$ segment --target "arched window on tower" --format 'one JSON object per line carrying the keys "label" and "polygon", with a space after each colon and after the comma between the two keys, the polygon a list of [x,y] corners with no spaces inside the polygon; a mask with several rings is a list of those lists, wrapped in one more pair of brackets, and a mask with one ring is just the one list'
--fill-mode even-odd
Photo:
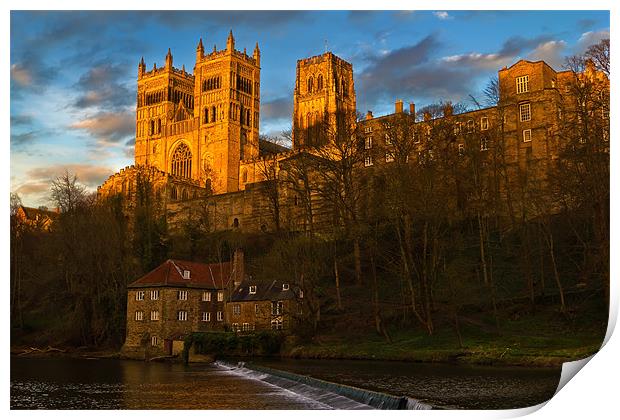
{"label": "arched window on tower", "polygon": [[176,200],[178,195],[177,192],[177,188],[174,186],[172,186],[171,191],[171,195],[170,193],[171,199]]}
{"label": "arched window on tower", "polygon": [[317,80],[317,91],[319,91],[323,90],[323,78],[322,74],[319,74]]}
{"label": "arched window on tower", "polygon": [[150,123],[149,135],[153,135],[154,134],[155,122],[154,120],[151,120]]}
{"label": "arched window on tower", "polygon": [[191,178],[192,168],[192,156],[191,152],[189,148],[185,143],[181,143],[175,150],[172,156],[171,163],[171,171],[173,175],[185,178]]}
{"label": "arched window on tower", "polygon": [[157,124],[157,133],[160,134],[161,132],[161,119],[158,119]]}
{"label": "arched window on tower", "polygon": [[216,109],[214,105],[211,110],[211,122],[215,122],[216,120]]}
{"label": "arched window on tower", "polygon": [[203,124],[205,124],[209,122],[209,111],[207,107],[204,108],[203,119]]}
{"label": "arched window on tower", "polygon": [[313,88],[314,80],[312,76],[311,75],[308,79],[307,84],[307,89],[308,93],[312,93],[313,92]]}

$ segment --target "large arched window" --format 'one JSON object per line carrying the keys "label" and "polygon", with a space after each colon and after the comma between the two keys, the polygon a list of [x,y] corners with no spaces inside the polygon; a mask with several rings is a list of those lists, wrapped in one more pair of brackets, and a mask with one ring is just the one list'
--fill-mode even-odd
{"label": "large arched window", "polygon": [[187,178],[191,178],[192,168],[192,156],[191,152],[189,148],[185,143],[181,143],[175,150],[172,156],[171,163],[171,170],[172,174],[180,177]]}
{"label": "large arched window", "polygon": [[322,74],[319,74],[317,80],[317,91],[321,91],[323,88],[323,78]]}
{"label": "large arched window", "polygon": [[307,84],[307,89],[308,93],[312,93],[313,92],[313,88],[314,80],[312,76],[311,75],[308,79]]}

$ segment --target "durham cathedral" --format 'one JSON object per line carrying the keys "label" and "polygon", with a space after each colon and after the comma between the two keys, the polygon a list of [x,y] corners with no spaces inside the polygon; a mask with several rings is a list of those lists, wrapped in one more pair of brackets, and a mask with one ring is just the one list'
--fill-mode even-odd
{"label": "durham cathedral", "polygon": [[[292,149],[259,139],[261,53],[257,43],[251,55],[237,49],[231,30],[224,49],[206,52],[201,38],[196,49],[196,61],[193,73],[174,67],[172,54],[169,49],[163,66],[147,69],[143,59],[138,64],[135,148],[135,164],[109,177],[98,189],[99,199],[122,193],[130,207],[136,193],[138,173],[147,173],[154,191],[165,212],[170,228],[202,212],[208,216],[211,231],[236,229],[246,232],[272,231],[279,227],[294,230],[302,230],[330,222],[330,211],[322,205],[317,193],[311,191],[309,201],[315,207],[309,219],[298,190],[282,180],[291,178],[291,162],[311,156],[320,148],[327,148],[342,125],[336,116],[355,116],[357,107],[352,65],[330,52],[297,61],[292,121]],[[497,136],[492,135],[501,129],[505,162],[516,167],[531,168],[534,161],[540,167],[558,156],[558,132],[574,104],[567,86],[575,75],[568,71],[557,72],[544,62],[521,60],[498,72],[499,89],[497,106],[456,114],[448,103],[440,116],[425,114],[417,116],[413,102],[405,109],[402,100],[395,101],[394,112],[388,115],[374,117],[370,111],[363,117],[352,118],[365,156],[359,167],[359,171],[373,171],[394,161],[391,121],[404,116],[416,130],[415,146],[411,151],[411,164],[422,162],[428,155],[428,145],[431,140],[430,127],[437,120],[450,120],[455,154],[461,154],[468,148],[484,153],[493,149]],[[609,80],[589,67],[586,76],[597,80],[609,89]],[[272,184],[278,184],[278,220],[274,222]]]}

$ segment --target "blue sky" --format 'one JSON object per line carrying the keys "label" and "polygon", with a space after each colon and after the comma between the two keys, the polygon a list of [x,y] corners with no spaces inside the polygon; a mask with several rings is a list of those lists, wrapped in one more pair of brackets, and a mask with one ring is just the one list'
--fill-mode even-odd
{"label": "blue sky", "polygon": [[258,41],[261,51],[261,134],[273,134],[290,126],[296,60],[324,52],[326,48],[353,64],[359,112],[372,110],[375,116],[392,112],[395,98],[415,102],[418,107],[441,100],[468,102],[469,94],[478,97],[486,82],[502,67],[523,59],[543,59],[559,70],[565,56],[582,53],[589,45],[609,36],[609,13],[604,11],[365,11],[273,12],[269,11],[91,12],[13,12],[11,16],[10,43],[11,78],[10,107],[11,131],[11,191],[18,192],[27,206],[48,205],[49,183],[67,167],[92,191],[118,169],[133,163],[134,122],[137,64],[143,55],[148,68],[162,65],[168,48],[172,50],[175,66],[193,70],[197,42],[201,36],[206,50],[224,48],[228,30],[233,29],[237,49],[247,48],[250,54]]}

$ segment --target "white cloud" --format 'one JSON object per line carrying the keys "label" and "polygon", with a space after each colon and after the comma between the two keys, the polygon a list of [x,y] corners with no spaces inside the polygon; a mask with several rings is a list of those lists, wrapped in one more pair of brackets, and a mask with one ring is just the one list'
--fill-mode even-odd
{"label": "white cloud", "polygon": [[438,12],[433,12],[434,16],[441,20],[445,20],[452,19],[452,16],[449,15],[448,12],[444,11],[436,11]]}
{"label": "white cloud", "polygon": [[552,67],[557,70],[560,70],[564,62],[565,57],[564,50],[566,49],[567,43],[562,40],[554,40],[546,42],[540,44],[529,54],[528,59],[533,60],[543,60]]}
{"label": "white cloud", "polygon": [[581,54],[587,50],[587,48],[600,42],[601,40],[610,38],[610,33],[608,29],[597,31],[588,31],[583,33],[580,37],[577,43],[576,50],[576,54]]}

